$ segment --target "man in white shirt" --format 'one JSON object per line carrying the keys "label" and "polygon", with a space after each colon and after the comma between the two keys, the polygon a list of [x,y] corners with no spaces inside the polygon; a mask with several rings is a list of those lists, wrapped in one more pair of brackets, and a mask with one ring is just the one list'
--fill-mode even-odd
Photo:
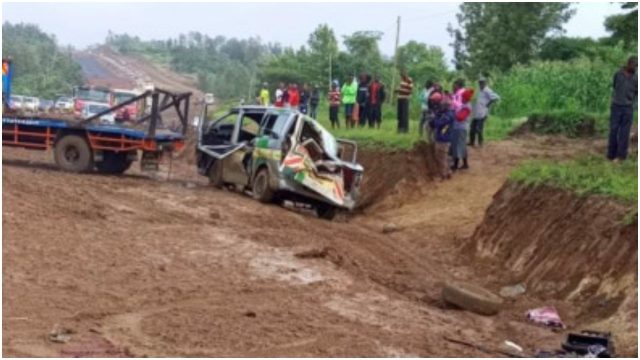
{"label": "man in white shirt", "polygon": [[484,124],[489,114],[489,107],[501,98],[487,86],[487,80],[484,78],[480,78],[478,82],[479,86],[479,90],[473,110],[473,119],[470,128],[470,137],[469,146],[475,146],[475,139],[478,138],[478,144],[482,147],[483,141],[483,134]]}

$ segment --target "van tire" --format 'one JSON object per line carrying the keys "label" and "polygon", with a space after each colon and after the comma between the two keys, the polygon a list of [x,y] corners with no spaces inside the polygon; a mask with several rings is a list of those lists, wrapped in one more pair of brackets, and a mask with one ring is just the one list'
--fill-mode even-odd
{"label": "van tire", "polygon": [[252,192],[254,199],[264,203],[271,203],[274,199],[274,192],[270,184],[270,178],[268,168],[264,167],[259,169],[254,178],[252,182]]}
{"label": "van tire", "polygon": [[54,149],[54,160],[58,167],[65,171],[79,173],[92,171],[94,167],[92,151],[84,136],[70,134],[62,136],[56,143]]}
{"label": "van tire", "polygon": [[320,204],[316,206],[316,212],[319,218],[330,221],[334,218],[337,212],[337,208],[334,206],[329,205],[325,204]]}
{"label": "van tire", "polygon": [[472,284],[459,282],[449,282],[443,288],[442,293],[442,297],[445,302],[456,306],[465,310],[471,311],[483,315],[494,315],[498,313],[502,305],[502,299],[496,295],[478,286]]}
{"label": "van tire", "polygon": [[217,159],[219,160],[214,160],[213,164],[209,168],[208,175],[209,179],[209,183],[216,188],[220,189],[224,186],[223,173],[223,164],[221,159]]}

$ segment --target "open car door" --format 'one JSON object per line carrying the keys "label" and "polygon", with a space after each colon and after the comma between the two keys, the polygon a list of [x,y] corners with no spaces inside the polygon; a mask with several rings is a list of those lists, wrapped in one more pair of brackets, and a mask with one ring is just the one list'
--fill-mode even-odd
{"label": "open car door", "polygon": [[198,128],[198,140],[197,149],[210,156],[215,159],[220,160],[225,158],[235,151],[241,148],[245,144],[239,144],[235,141],[234,136],[240,116],[240,112],[236,110],[232,110],[221,118],[206,124],[203,118],[200,122]]}

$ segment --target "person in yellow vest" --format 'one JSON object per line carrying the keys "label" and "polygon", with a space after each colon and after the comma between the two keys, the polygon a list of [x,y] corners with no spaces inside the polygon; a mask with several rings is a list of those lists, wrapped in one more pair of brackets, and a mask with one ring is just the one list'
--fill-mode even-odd
{"label": "person in yellow vest", "polygon": [[270,96],[268,88],[268,84],[266,82],[262,84],[262,87],[259,94],[260,104],[263,106],[269,106],[270,104]]}

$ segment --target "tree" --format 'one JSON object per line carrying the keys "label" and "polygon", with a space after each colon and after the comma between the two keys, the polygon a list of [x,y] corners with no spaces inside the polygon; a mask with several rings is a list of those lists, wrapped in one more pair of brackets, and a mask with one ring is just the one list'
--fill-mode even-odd
{"label": "tree", "polygon": [[2,56],[12,58],[14,67],[13,92],[17,94],[50,98],[63,94],[70,94],[73,87],[82,84],[82,75],[80,66],[73,61],[70,50],[59,48],[54,37],[43,32],[36,25],[24,24],[12,24],[6,21],[2,27]]}
{"label": "tree", "polygon": [[414,79],[423,79],[442,80],[447,73],[447,69],[442,49],[436,46],[427,46],[426,44],[417,42],[412,40],[398,48],[398,63],[401,68],[406,68],[410,76]]}
{"label": "tree", "polygon": [[519,63],[525,64],[535,58],[543,41],[549,34],[562,32],[562,26],[575,12],[568,3],[463,3],[460,7],[460,13],[456,16],[461,29],[455,30],[450,26],[449,30],[454,38],[454,47],[457,51],[456,63],[471,75],[476,75],[482,71],[495,68],[504,71]]}
{"label": "tree", "polygon": [[362,71],[373,72],[377,72],[381,71],[383,60],[379,48],[378,43],[384,33],[377,31],[358,31],[349,36],[344,36],[344,43],[351,59],[350,63],[351,67],[348,71],[354,74],[356,74]]}
{"label": "tree", "polygon": [[335,63],[338,53],[338,44],[333,30],[326,24],[321,24],[309,35],[308,44],[310,51],[309,55],[312,61],[315,65],[312,71],[313,71],[312,77],[315,82],[323,83],[324,81],[328,81],[329,75],[330,61]]}
{"label": "tree", "polygon": [[627,49],[631,49],[634,45],[637,47],[638,15],[638,3],[634,2],[626,2],[621,4],[621,8],[625,10],[632,10],[629,12],[624,14],[620,14],[607,17],[605,21],[605,28],[612,34],[608,40],[612,43],[622,42]]}

